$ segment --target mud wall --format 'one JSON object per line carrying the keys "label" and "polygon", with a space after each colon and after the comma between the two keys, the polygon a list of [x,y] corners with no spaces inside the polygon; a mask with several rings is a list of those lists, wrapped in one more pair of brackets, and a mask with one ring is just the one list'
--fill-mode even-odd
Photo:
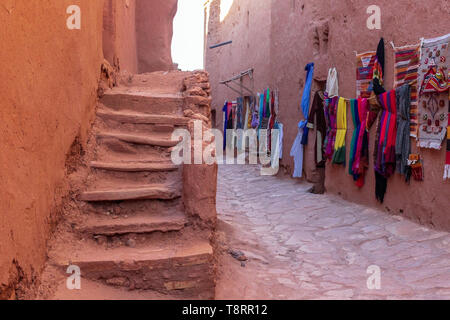
{"label": "mud wall", "polygon": [[103,51],[105,59],[112,65],[119,69],[133,74],[138,73],[136,24],[136,0],[104,0],[103,23]]}
{"label": "mud wall", "polygon": [[[223,21],[220,21],[220,0],[210,0],[207,6],[207,28],[205,52],[205,69],[209,72],[213,99],[212,106],[215,111],[215,122],[217,127],[223,128],[223,115],[222,110],[225,100],[233,100],[240,95],[218,82],[229,79],[245,70],[254,69],[254,81],[247,76],[243,78],[243,85],[255,91],[262,91],[271,82],[270,55],[271,0],[235,0],[228,14]],[[208,47],[232,40],[231,44],[212,49]]]}
{"label": "mud wall", "polygon": [[173,65],[171,53],[171,46],[173,31],[173,22],[177,9],[178,0],[136,0],[136,29],[137,27],[138,69],[139,73],[143,73],[157,71],[173,70]]}
{"label": "mud wall", "polygon": [[[66,156],[78,137],[81,144],[85,141],[89,123],[93,116],[102,59],[102,19],[103,1],[79,0],[75,2],[82,8],[81,30],[69,30],[66,25],[66,8],[75,1],[62,0],[53,1],[3,0],[0,9],[0,38],[2,42],[0,53],[0,67],[2,74],[0,85],[2,98],[0,102],[0,178],[2,191],[0,197],[0,298],[14,298],[22,286],[30,285],[43,264],[46,256],[46,243],[51,227],[57,216],[57,209],[66,190],[64,183]],[[16,285],[21,280],[20,287]]]}
{"label": "mud wall", "polygon": [[[261,18],[251,20],[249,29],[245,23],[245,3],[254,4],[266,1],[235,1],[229,14],[222,23],[211,12],[208,26],[207,47],[219,41],[250,39],[247,45],[235,45],[214,51],[206,49],[206,68],[211,77],[213,104],[221,127],[223,101],[234,98],[238,95],[218,86],[217,80],[223,77],[224,70],[239,71],[251,61],[256,70],[266,70],[262,75],[255,72],[255,92],[267,86],[280,89],[280,120],[285,127],[282,165],[292,174],[293,160],[288,154],[297,133],[297,123],[301,118],[300,101],[306,75],[304,68],[308,62],[315,62],[315,78],[320,81],[325,78],[329,67],[336,67],[338,71],[340,95],[350,99],[356,97],[356,72],[355,51],[362,52],[376,49],[380,37],[384,37],[386,44],[385,88],[391,89],[393,85],[393,51],[388,42],[392,41],[398,46],[417,43],[421,37],[436,37],[450,32],[450,26],[447,18],[450,12],[450,5],[436,0],[429,2],[394,1],[380,0],[376,2],[363,0],[323,1],[293,0],[287,1],[271,0],[271,7],[254,7],[249,16]],[[382,206],[375,201],[373,163],[371,162],[365,186],[360,190],[354,185],[347,168],[326,165],[326,187],[328,192],[340,194],[343,198],[383,209],[392,214],[399,214],[434,227],[450,230],[449,199],[450,183],[442,181],[445,151],[433,151],[421,150],[425,164],[425,182],[412,181],[409,187],[397,174],[389,180],[385,202]],[[380,6],[382,17],[381,30],[370,30],[366,27],[367,7],[373,4]],[[313,177],[313,136],[310,136],[310,143],[305,152],[304,169],[307,180]],[[262,37],[257,40],[251,28],[266,29],[270,23],[270,31],[262,32]],[[353,128],[349,117],[349,127],[346,146],[350,145]],[[370,134],[371,154],[375,135],[374,128]],[[264,54],[264,59],[255,59],[256,54]],[[313,90],[317,89],[319,83],[315,80]]]}

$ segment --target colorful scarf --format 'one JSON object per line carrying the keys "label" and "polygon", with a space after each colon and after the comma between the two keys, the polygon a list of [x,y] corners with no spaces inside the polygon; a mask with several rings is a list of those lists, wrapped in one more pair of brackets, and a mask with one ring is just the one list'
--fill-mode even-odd
{"label": "colorful scarf", "polygon": [[[325,118],[324,109],[324,101],[322,96],[323,92],[321,91],[316,91],[308,118],[308,128],[316,128],[316,134],[315,147],[314,149],[316,168],[325,167],[324,147],[324,143],[327,131],[327,126]],[[315,120],[316,124],[313,124]]]}
{"label": "colorful scarf", "polygon": [[243,109],[244,105],[244,98],[242,97],[238,97],[237,99],[236,118],[236,129],[243,129],[244,127]]}
{"label": "colorful scarf", "polygon": [[378,121],[374,157],[374,163],[376,182],[376,187],[375,189],[376,197],[382,204],[387,188],[387,179],[395,172],[396,162],[395,147],[397,131],[397,119],[396,97],[395,90],[391,90],[378,96],[378,100],[382,111]]}
{"label": "colorful scarf", "polygon": [[[293,177],[296,178],[296,177],[301,178],[303,174],[303,158],[304,150],[303,139],[303,135],[308,133],[307,130],[307,120],[301,120],[298,125],[298,132],[295,140],[292,146],[290,154],[294,159],[294,172]],[[306,65],[305,69],[307,73],[305,86],[303,90],[301,105],[304,118],[307,119],[309,112],[309,107],[311,91],[312,83],[314,72],[314,63],[310,63]]]}
{"label": "colorful scarf", "polygon": [[450,179],[450,92],[449,94],[449,98],[448,117],[447,138],[447,144],[446,157],[446,161],[444,173],[444,180],[446,179]]}
{"label": "colorful scarf", "polygon": [[368,132],[366,129],[367,116],[369,111],[369,103],[367,99],[358,98],[360,99],[352,99],[350,102],[353,122],[355,130],[354,130],[351,144],[349,168],[349,174],[352,175],[356,185],[361,188],[364,184],[365,180],[365,174],[368,168],[369,150],[369,137]]}
{"label": "colorful scarf", "polygon": [[418,73],[420,64],[421,46],[419,42],[419,44],[400,47],[396,47],[392,44],[394,48],[395,67],[394,74],[394,88],[398,88],[405,84],[410,84],[411,88],[410,124],[410,136],[417,138],[418,122],[418,87],[417,83],[418,79]]}
{"label": "colorful scarf", "polygon": [[450,57],[449,43],[450,41],[450,34],[439,38],[427,39],[422,41],[422,54],[418,80],[419,86],[419,112],[420,116],[418,146],[425,148],[431,148],[440,150],[441,146],[446,134],[447,114],[446,104],[448,99],[447,93],[443,91],[448,90],[448,83],[446,71],[443,71],[447,68]]}
{"label": "colorful scarf", "polygon": [[397,132],[395,152],[396,154],[396,163],[398,172],[406,177],[406,181],[409,181],[408,164],[408,158],[411,152],[410,125],[411,92],[411,86],[408,84],[406,84],[396,89],[397,118]]}
{"label": "colorful scarf", "polygon": [[334,97],[326,100],[324,110],[325,116],[327,123],[327,136],[325,142],[325,158],[331,160],[332,160],[333,156],[337,130],[336,115],[337,117],[337,108],[339,97]]}
{"label": "colorful scarf", "polygon": [[375,170],[380,174],[387,178],[389,178],[395,171],[396,164],[395,149],[397,130],[397,114],[396,95],[395,90],[391,90],[378,96],[382,109],[382,113],[380,118],[379,135],[379,139],[377,145],[377,152],[375,162]]}
{"label": "colorful scarf", "polygon": [[338,103],[336,121],[336,135],[334,147],[334,152],[333,156],[332,163],[337,164],[343,164],[345,167],[346,157],[346,148],[345,144],[347,129],[347,103],[344,98],[340,97]]}
{"label": "colorful scarf", "polygon": [[[372,82],[374,78],[374,69],[380,70],[382,68],[375,68],[376,65],[380,67],[380,66],[377,62],[377,53],[374,51],[358,54],[356,55],[357,65],[356,73],[357,97],[365,98],[369,98],[371,93],[373,90],[372,86]],[[382,80],[382,74],[380,78]],[[378,77],[379,75],[375,76]]]}

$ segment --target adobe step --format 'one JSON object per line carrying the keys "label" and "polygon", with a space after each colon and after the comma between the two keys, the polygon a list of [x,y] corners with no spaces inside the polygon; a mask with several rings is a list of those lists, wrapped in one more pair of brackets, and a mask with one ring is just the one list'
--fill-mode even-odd
{"label": "adobe step", "polygon": [[175,171],[179,169],[179,166],[176,165],[169,162],[118,162],[120,161],[113,162],[93,161],[89,164],[91,168],[104,170],[124,172],[156,172]]}
{"label": "adobe step", "polygon": [[162,147],[172,147],[176,146],[179,142],[170,140],[170,136],[152,135],[127,134],[124,133],[108,132],[99,132],[97,135],[98,138],[116,139],[125,142],[134,144],[155,146]]}
{"label": "adobe step", "polygon": [[116,87],[106,92],[100,101],[104,106],[114,110],[129,110],[137,112],[154,114],[177,115],[182,115],[182,110],[184,102],[184,99],[181,93],[167,93],[151,92],[148,88],[130,87]]}
{"label": "adobe step", "polygon": [[159,114],[148,114],[139,112],[125,111],[118,111],[110,110],[105,108],[97,109],[97,115],[101,118],[107,120],[111,120],[124,123],[141,124],[156,124],[163,125],[182,126],[186,126],[189,122],[190,119],[185,117],[169,115]]}
{"label": "adobe step", "polygon": [[135,216],[127,217],[116,216],[115,218],[104,215],[91,215],[76,227],[79,232],[89,234],[95,236],[100,235],[109,236],[129,234],[131,233],[136,234],[159,232],[181,231],[188,222],[184,214],[180,213],[174,215],[156,215],[140,214]]}
{"label": "adobe step", "polygon": [[88,202],[111,201],[138,200],[172,200],[181,197],[181,193],[180,191],[162,184],[155,184],[146,186],[123,188],[113,188],[105,190],[100,190],[88,191],[81,193],[79,200]]}
{"label": "adobe step", "polygon": [[67,256],[54,258],[54,263],[65,270],[69,264],[79,266],[83,277],[93,280],[99,280],[111,285],[119,287],[125,287],[131,290],[135,289],[152,290],[168,294],[178,294],[187,297],[196,297],[204,299],[214,299],[214,289],[213,250],[208,241],[199,240],[174,243],[152,243],[140,248],[122,247],[106,250],[93,244],[87,243],[83,247]]}

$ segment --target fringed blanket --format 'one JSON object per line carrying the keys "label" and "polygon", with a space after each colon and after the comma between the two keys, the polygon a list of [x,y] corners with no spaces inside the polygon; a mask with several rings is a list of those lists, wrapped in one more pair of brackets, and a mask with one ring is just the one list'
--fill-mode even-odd
{"label": "fringed blanket", "polygon": [[418,123],[418,74],[420,63],[420,54],[421,44],[419,44],[400,47],[396,47],[392,44],[394,48],[395,68],[394,73],[394,88],[398,88],[405,84],[411,84],[411,97],[410,120],[410,136],[417,138]]}
{"label": "fringed blanket", "polygon": [[448,78],[448,65],[450,57],[449,43],[450,41],[450,34],[437,38],[423,40],[422,45],[422,54],[418,80],[419,86],[419,134],[418,145],[423,148],[441,149],[442,142],[446,135],[446,131],[448,113],[446,107],[448,99]]}
{"label": "fringed blanket", "polygon": [[377,56],[375,51],[365,52],[367,53],[356,54],[357,66],[356,75],[357,83],[356,81],[357,89],[357,97],[365,98],[369,98],[371,94],[372,90],[372,83],[374,76],[374,72],[377,62]]}
{"label": "fringed blanket", "polygon": [[360,99],[353,99],[350,101],[352,117],[355,130],[354,130],[351,144],[349,168],[349,174],[352,175],[356,185],[361,188],[364,184],[365,180],[365,174],[368,167],[369,141],[368,131],[366,129],[367,116],[369,111],[369,105],[368,100],[359,98]]}

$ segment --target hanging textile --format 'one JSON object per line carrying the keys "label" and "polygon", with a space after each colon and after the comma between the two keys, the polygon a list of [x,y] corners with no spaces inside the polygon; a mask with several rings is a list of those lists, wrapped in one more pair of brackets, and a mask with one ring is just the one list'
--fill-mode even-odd
{"label": "hanging textile", "polygon": [[377,60],[376,53],[374,50],[369,52],[362,53],[356,55],[357,64],[356,75],[357,82],[356,83],[357,87],[357,91],[356,93],[357,97],[365,98],[369,98],[371,94],[372,90],[372,83],[374,75],[374,67]]}
{"label": "hanging textile", "polygon": [[258,128],[259,124],[259,120],[258,105],[260,97],[258,92],[257,97],[253,97],[253,108],[252,106],[253,111],[251,123],[251,128],[256,129]]}
{"label": "hanging textile", "polygon": [[437,38],[422,40],[422,55],[420,64],[418,81],[419,85],[419,112],[420,116],[419,123],[418,146],[425,148],[431,148],[440,150],[442,143],[446,135],[446,127],[448,119],[447,107],[448,97],[448,82],[447,75],[450,56],[449,44],[450,40],[450,34]]}
{"label": "hanging textile", "polygon": [[304,120],[300,121],[299,125],[303,128],[302,142],[300,142],[304,145],[307,145],[308,141],[308,137],[309,129],[307,126],[309,112],[311,92],[312,81],[313,77],[314,63],[310,63],[304,68],[307,72],[307,81],[305,85],[305,89],[303,93],[301,105],[303,114]]}
{"label": "hanging textile", "polygon": [[329,98],[331,98],[335,97],[339,95],[338,76],[338,74],[336,68],[330,68],[328,74],[326,85],[325,96]]}
{"label": "hanging textile", "polygon": [[279,137],[278,141],[279,145],[280,155],[279,153],[279,158],[282,159],[283,155],[283,145],[284,131],[284,127],[282,123],[278,122],[277,121],[274,128],[279,130]]}
{"label": "hanging textile", "polygon": [[273,90],[271,93],[271,98],[270,107],[271,105],[270,112],[269,124],[268,129],[269,129],[268,134],[268,143],[269,151],[272,151],[272,136],[271,132],[275,125],[277,115],[275,111],[275,94]]}
{"label": "hanging textile", "polygon": [[350,102],[353,122],[355,130],[354,130],[351,144],[349,166],[349,174],[352,175],[356,185],[361,188],[365,182],[365,176],[369,163],[369,139],[368,130],[366,130],[367,123],[366,125],[369,108],[369,104],[368,100],[359,98],[360,99],[352,99]]}
{"label": "hanging textile", "polygon": [[371,84],[369,90],[374,92],[377,95],[384,93],[385,91],[383,87],[384,82],[383,79],[384,75],[385,55],[385,47],[384,40],[385,39],[381,38],[377,47],[373,69],[372,83]]}
{"label": "hanging textile", "polygon": [[409,181],[409,176],[407,168],[408,164],[408,158],[411,152],[410,133],[410,118],[411,96],[411,86],[408,84],[406,84],[396,89],[397,118],[397,132],[395,152],[396,154],[396,162],[397,170],[400,174],[404,175],[407,181]]}
{"label": "hanging textile", "polygon": [[[293,178],[301,178],[303,171],[303,147],[304,147],[302,143],[303,135],[307,129],[306,125],[308,120],[302,120],[298,123],[298,132],[295,140],[292,146],[290,154],[291,157],[294,157],[294,171]],[[309,107],[311,90],[312,82],[314,71],[314,63],[310,63],[306,65],[305,69],[307,73],[306,81],[302,96],[301,105],[302,111],[305,118],[306,119],[309,113]]]}
{"label": "hanging textile", "polygon": [[374,157],[374,165],[376,177],[376,197],[382,204],[387,188],[387,179],[394,173],[396,165],[396,159],[395,148],[397,132],[397,121],[396,94],[394,89],[377,96],[382,109],[382,112],[379,118]]}
{"label": "hanging textile", "polygon": [[224,115],[223,120],[224,118],[223,137],[223,148],[225,151],[226,145],[226,133],[228,117],[228,102],[225,102],[224,106],[222,110]]}
{"label": "hanging textile", "polygon": [[447,136],[447,141],[446,156],[446,160],[444,172],[444,180],[446,179],[450,179],[450,93],[449,91],[449,96],[448,117]]}
{"label": "hanging textile", "polygon": [[343,164],[345,167],[346,157],[346,148],[345,144],[347,129],[347,104],[346,99],[340,97],[338,103],[336,118],[336,135],[332,163],[337,164]]}
{"label": "hanging textile", "polygon": [[395,66],[394,73],[394,88],[398,88],[404,84],[410,84],[411,88],[410,119],[410,135],[417,139],[418,121],[418,74],[420,63],[420,54],[421,44],[411,45],[396,48],[392,42],[394,49]]}
{"label": "hanging textile", "polygon": [[336,138],[337,126],[336,120],[337,112],[337,106],[339,97],[335,97],[326,100],[325,105],[324,111],[327,124],[327,135],[325,143],[325,158],[331,160],[333,158],[335,142]]}
{"label": "hanging textile", "polygon": [[322,91],[317,91],[315,94],[308,119],[308,127],[312,128],[316,128],[315,154],[315,159],[316,167],[324,167],[326,162],[324,150],[326,134],[327,132],[327,126],[325,118],[324,109],[324,99]]}
{"label": "hanging textile", "polygon": [[243,109],[244,103],[244,99],[243,97],[239,97],[237,98],[236,117],[236,129],[242,129],[244,128]]}

